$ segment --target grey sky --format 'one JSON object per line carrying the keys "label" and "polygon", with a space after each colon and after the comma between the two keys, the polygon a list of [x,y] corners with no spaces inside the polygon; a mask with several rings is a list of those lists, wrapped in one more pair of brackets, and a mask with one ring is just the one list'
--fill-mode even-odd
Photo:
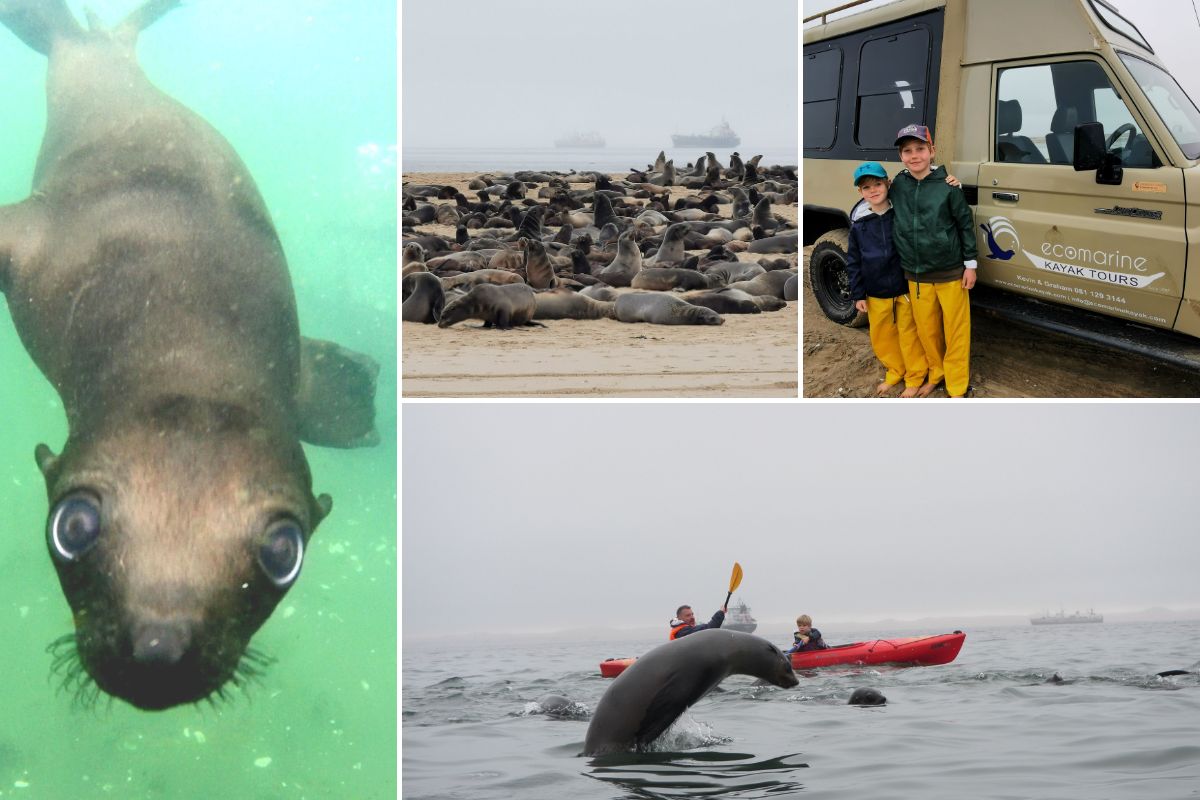
{"label": "grey sky", "polygon": [[725,117],[748,146],[794,145],[797,139],[798,9],[793,0],[599,0],[564,2],[556,0],[407,0],[402,5],[402,143],[408,147],[545,147],[564,132],[596,130],[613,146],[661,149],[671,133],[706,132]]}
{"label": "grey sky", "polygon": [[722,602],[734,560],[746,570],[740,593],[762,620],[785,620],[805,611],[824,621],[1014,614],[1094,607],[1103,614],[1162,606],[1175,609],[1200,608],[1200,537],[1195,536],[1195,454],[1200,451],[1200,423],[1191,404],[927,404],[921,407],[874,404],[738,405],[734,404],[406,405],[403,417],[403,631],[406,638],[433,634],[666,625],[677,604],[687,602],[704,618]]}
{"label": "grey sky", "polygon": [[[1200,26],[1192,0],[1158,0],[1138,2],[1131,0],[1109,0],[1121,13],[1135,24],[1193,101],[1200,105],[1200,50],[1196,45],[1200,39]],[[803,0],[803,16],[807,17],[826,9],[833,8],[844,4],[843,0]],[[877,0],[865,7],[872,7],[886,4],[886,0]],[[861,9],[855,9],[845,13],[855,13]]]}

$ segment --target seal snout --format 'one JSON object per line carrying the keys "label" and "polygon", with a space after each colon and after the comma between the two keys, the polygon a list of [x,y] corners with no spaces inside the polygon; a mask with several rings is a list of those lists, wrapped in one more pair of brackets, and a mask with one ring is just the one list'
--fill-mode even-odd
{"label": "seal snout", "polygon": [[150,623],[139,626],[132,639],[132,654],[135,661],[149,665],[173,665],[178,663],[187,651],[191,641],[191,633],[188,626],[177,623]]}

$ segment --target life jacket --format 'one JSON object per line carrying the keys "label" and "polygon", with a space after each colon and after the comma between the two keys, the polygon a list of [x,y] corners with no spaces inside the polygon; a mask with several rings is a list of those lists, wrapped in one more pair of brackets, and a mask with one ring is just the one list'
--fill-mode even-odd
{"label": "life jacket", "polygon": [[679,632],[691,626],[682,623],[675,627],[671,628],[669,636],[669,640],[674,640],[678,637]]}

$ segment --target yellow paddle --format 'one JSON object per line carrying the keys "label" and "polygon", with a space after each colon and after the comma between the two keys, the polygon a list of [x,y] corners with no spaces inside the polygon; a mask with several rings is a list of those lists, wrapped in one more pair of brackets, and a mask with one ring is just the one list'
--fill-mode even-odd
{"label": "yellow paddle", "polygon": [[723,607],[727,607],[733,591],[737,589],[742,580],[743,574],[742,568],[738,562],[735,562],[731,576],[728,595]]}

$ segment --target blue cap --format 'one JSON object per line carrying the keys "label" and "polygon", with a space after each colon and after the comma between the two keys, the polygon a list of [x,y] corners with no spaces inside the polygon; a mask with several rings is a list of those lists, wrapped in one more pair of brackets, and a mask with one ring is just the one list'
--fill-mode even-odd
{"label": "blue cap", "polygon": [[916,124],[912,124],[898,130],[895,146],[899,146],[904,138],[915,138],[932,145],[932,137],[927,126]]}
{"label": "blue cap", "polygon": [[857,167],[854,173],[853,180],[854,185],[858,186],[859,180],[864,177],[870,176],[887,180],[888,177],[885,169],[877,162],[869,161],[861,164]]}

